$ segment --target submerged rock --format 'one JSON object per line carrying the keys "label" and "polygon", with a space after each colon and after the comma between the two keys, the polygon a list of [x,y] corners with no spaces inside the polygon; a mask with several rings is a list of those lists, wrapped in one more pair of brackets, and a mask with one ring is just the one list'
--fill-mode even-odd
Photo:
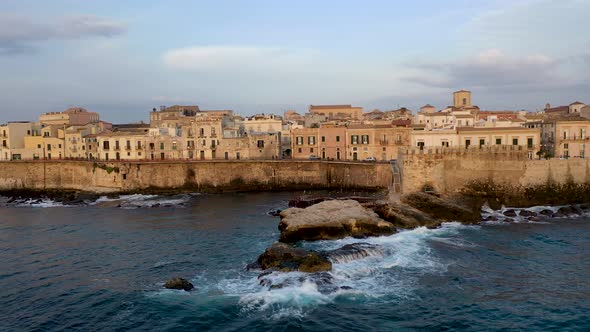
{"label": "submerged rock", "polygon": [[544,216],[551,217],[553,216],[554,212],[552,210],[548,209],[543,209],[543,210],[539,212],[539,214]]}
{"label": "submerged rock", "polygon": [[577,216],[583,214],[583,212],[578,208],[574,206],[565,206],[560,208],[559,208],[556,214],[558,214],[562,215],[566,217]]}
{"label": "submerged rock", "polygon": [[[329,294],[337,291],[341,289],[341,287],[337,286],[334,277],[328,272],[320,272],[312,273],[300,276],[277,278],[277,274],[270,272],[272,273],[263,273],[258,276],[259,284],[264,287],[268,288],[268,290],[282,289],[288,287],[300,287],[302,284],[307,282],[315,284],[319,292],[323,294]],[[345,288],[350,290],[350,287]]]}
{"label": "submerged rock", "polygon": [[411,229],[418,227],[425,226],[429,228],[435,228],[441,225],[442,221],[441,220],[437,220],[425,213],[408,205],[393,202],[386,204],[378,205],[374,207],[374,211],[383,219],[391,223],[398,228]]}
{"label": "submerged rock", "polygon": [[280,215],[282,219],[278,226],[281,233],[279,241],[287,243],[294,243],[301,240],[309,240],[307,241],[338,239],[350,236],[361,238],[372,236],[389,235],[396,232],[394,225],[379,218],[376,213],[361,206],[361,204],[353,200],[332,200],[319,203],[304,209],[296,208],[292,208],[282,211]]}
{"label": "submerged rock", "polygon": [[164,287],[168,289],[174,289],[181,290],[190,291],[194,288],[193,284],[188,281],[187,279],[181,278],[174,278],[164,283]]}
{"label": "submerged rock", "polygon": [[537,215],[537,213],[533,211],[525,210],[520,210],[519,212],[519,216],[524,217],[536,217]]}
{"label": "submerged rock", "polygon": [[264,253],[260,255],[255,263],[248,266],[249,269],[258,268],[265,270],[270,269],[286,272],[295,271],[306,272],[310,273],[324,271],[330,271],[332,268],[332,263],[326,258],[316,252],[294,247],[284,243],[277,242],[266,249]]}
{"label": "submerged rock", "polygon": [[517,216],[516,211],[512,209],[509,209],[503,212],[504,216],[511,217],[515,217]]}
{"label": "submerged rock", "polygon": [[467,224],[472,224],[480,222],[480,207],[475,210],[460,205],[453,202],[447,201],[435,196],[419,192],[403,195],[401,201],[406,204],[425,213],[430,216],[436,219],[446,221],[455,221]]}

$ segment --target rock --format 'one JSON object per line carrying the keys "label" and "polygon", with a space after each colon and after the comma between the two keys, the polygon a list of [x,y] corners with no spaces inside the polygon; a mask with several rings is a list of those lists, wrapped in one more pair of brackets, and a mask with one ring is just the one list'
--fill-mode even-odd
{"label": "rock", "polygon": [[535,216],[531,216],[527,218],[527,220],[533,222],[537,222],[541,220],[539,217]]}
{"label": "rock", "polygon": [[484,217],[483,221],[498,221],[498,218],[495,216],[489,216],[485,218]]}
{"label": "rock", "polygon": [[316,285],[319,292],[323,294],[329,294],[338,291],[340,288],[335,283],[334,277],[328,272],[318,272],[314,273],[310,273],[302,276],[292,277],[280,277],[272,276],[272,274],[262,274],[258,276],[260,286],[266,287],[271,290],[281,289],[287,287],[297,287],[306,282],[310,282]]}
{"label": "rock", "polygon": [[554,213],[553,212],[552,210],[548,209],[543,209],[543,210],[539,212],[539,214],[544,216],[551,217],[552,217]]}
{"label": "rock", "polygon": [[573,206],[565,206],[558,209],[557,214],[560,214],[567,217],[576,216],[582,214],[582,213],[580,210]]}
{"label": "rock", "polygon": [[510,218],[506,218],[502,221],[509,223],[515,222],[514,221],[514,219]]}
{"label": "rock", "polygon": [[323,256],[327,258],[334,263],[345,263],[364,258],[366,257],[383,255],[384,251],[381,247],[367,243],[352,243],[344,246],[338,249],[322,253]]}
{"label": "rock", "polygon": [[424,193],[418,192],[410,194],[401,197],[402,202],[420,211],[425,213],[431,217],[445,221],[456,221],[467,224],[472,224],[480,222],[480,206],[475,210],[466,207],[449,201],[444,200],[438,197]]}
{"label": "rock", "polygon": [[183,278],[174,278],[164,283],[164,287],[168,289],[175,289],[180,290],[191,291],[194,287],[192,283],[191,283],[187,280]]}
{"label": "rock", "polygon": [[301,197],[289,201],[288,205],[290,206],[288,207],[306,208],[308,207],[319,203],[331,199],[329,198],[324,197],[316,198],[305,198]]}
{"label": "rock", "polygon": [[442,222],[441,220],[437,220],[433,218],[425,213],[410,206],[394,202],[394,203],[383,204],[375,206],[374,209],[378,216],[391,223],[397,228],[412,229],[418,227],[425,226],[429,228],[435,228],[440,226]]}
{"label": "rock", "polygon": [[285,210],[280,213],[281,219],[279,226],[281,233],[279,241],[286,243],[294,243],[300,240],[309,240],[307,241],[338,239],[349,236],[358,237],[389,235],[396,232],[395,227],[390,223],[380,219],[376,213],[364,208],[357,201],[351,200],[331,200],[316,204],[305,209],[295,208],[290,208]]}
{"label": "rock", "polygon": [[511,209],[510,209],[508,210],[507,210],[503,212],[504,216],[511,217],[516,217],[517,215],[515,210]]}
{"label": "rock", "polygon": [[519,212],[519,216],[524,217],[532,217],[537,216],[537,213],[533,211],[525,210],[520,210]]}
{"label": "rock", "polygon": [[264,270],[271,269],[286,272],[295,271],[306,272],[310,273],[324,271],[330,271],[332,268],[332,263],[327,259],[316,252],[294,247],[284,243],[277,242],[266,249],[264,253],[259,256],[255,264],[251,264],[247,267],[251,269],[257,267]]}
{"label": "rock", "polygon": [[280,216],[280,214],[282,210],[278,209],[272,209],[274,210],[269,210],[267,213],[267,215],[273,216],[277,217],[275,216]]}

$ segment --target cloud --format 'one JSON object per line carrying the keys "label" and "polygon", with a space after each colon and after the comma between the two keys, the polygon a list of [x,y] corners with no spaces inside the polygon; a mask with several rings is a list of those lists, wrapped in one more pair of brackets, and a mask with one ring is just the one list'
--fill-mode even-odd
{"label": "cloud", "polygon": [[424,71],[420,76],[408,78],[409,80],[423,85],[453,89],[461,86],[473,88],[481,87],[490,88],[511,88],[521,86],[535,86],[548,80],[554,80],[560,78],[557,71],[559,61],[543,54],[535,54],[523,56],[507,56],[499,49],[491,49],[481,53],[474,57],[447,62],[429,62],[412,65]]}
{"label": "cloud", "polygon": [[29,18],[21,16],[6,14],[0,14],[0,55],[7,55],[32,52],[34,48],[31,44],[38,42],[52,40],[62,40],[79,39],[91,37],[113,37],[125,33],[127,29],[125,23],[90,15],[80,15],[64,17],[54,22],[42,23],[36,22]]}
{"label": "cloud", "polygon": [[300,69],[312,61],[313,52],[306,50],[301,51],[279,48],[251,47],[244,46],[197,46],[170,50],[163,55],[163,61],[165,65],[172,69],[196,71],[199,72],[224,72],[269,70],[288,71]]}

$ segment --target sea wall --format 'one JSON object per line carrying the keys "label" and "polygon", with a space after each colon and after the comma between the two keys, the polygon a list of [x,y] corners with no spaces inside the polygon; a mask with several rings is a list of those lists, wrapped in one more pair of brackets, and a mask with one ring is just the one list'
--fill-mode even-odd
{"label": "sea wall", "polygon": [[314,189],[375,189],[388,188],[392,181],[391,165],[386,164],[313,161],[206,161],[184,162],[120,162],[56,161],[10,161],[0,163],[0,190],[21,189],[70,189],[100,192],[126,192],[164,189],[206,191],[247,190]]}
{"label": "sea wall", "polygon": [[452,194],[459,191],[468,183],[475,180],[509,184],[515,186],[523,186],[538,185],[550,183],[562,184],[567,182],[576,183],[588,183],[590,179],[590,160],[577,158],[565,160],[556,159],[546,160],[529,159],[529,155],[520,151],[509,151],[501,152],[485,151],[477,152],[473,151],[445,150],[435,151],[418,151],[412,150],[400,155],[399,162],[402,174],[402,192],[406,193],[423,190],[424,186],[431,187],[436,191],[443,194]]}

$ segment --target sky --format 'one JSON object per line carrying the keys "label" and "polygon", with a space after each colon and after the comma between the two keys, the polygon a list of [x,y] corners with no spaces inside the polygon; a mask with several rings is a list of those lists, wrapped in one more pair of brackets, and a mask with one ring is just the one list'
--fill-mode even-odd
{"label": "sky", "polygon": [[518,0],[310,1],[213,0],[209,1],[156,0],[0,0],[0,123],[8,121],[36,120],[39,114],[80,106],[100,113],[101,119],[115,123],[147,121],[151,108],[175,104],[198,105],[203,109],[232,109],[240,114],[270,113],[281,114],[290,108],[304,114],[309,104],[352,104],[370,110],[377,108],[385,110],[407,107],[415,111],[428,102],[441,109],[450,104],[452,92],[461,89],[471,90],[473,103],[487,110],[540,110],[547,103],[556,106],[578,101],[590,103],[590,37],[588,25],[590,0]]}

